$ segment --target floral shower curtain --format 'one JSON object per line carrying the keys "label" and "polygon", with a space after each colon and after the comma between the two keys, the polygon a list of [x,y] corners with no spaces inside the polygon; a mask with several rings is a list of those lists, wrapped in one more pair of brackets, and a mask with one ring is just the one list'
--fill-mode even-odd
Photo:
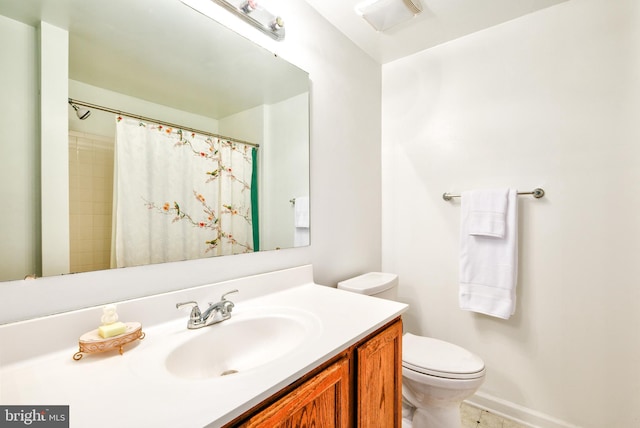
{"label": "floral shower curtain", "polygon": [[113,267],[121,267],[250,252],[258,249],[256,188],[255,183],[255,163],[256,149],[247,145],[121,116],[116,116],[116,158],[114,200]]}

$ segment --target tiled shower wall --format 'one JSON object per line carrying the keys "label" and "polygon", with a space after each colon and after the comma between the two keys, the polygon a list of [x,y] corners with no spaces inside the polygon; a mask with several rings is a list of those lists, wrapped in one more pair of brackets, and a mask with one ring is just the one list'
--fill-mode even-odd
{"label": "tiled shower wall", "polygon": [[71,272],[81,272],[106,269],[110,267],[114,156],[114,142],[110,138],[73,131],[69,131],[69,135],[70,241],[70,260]]}

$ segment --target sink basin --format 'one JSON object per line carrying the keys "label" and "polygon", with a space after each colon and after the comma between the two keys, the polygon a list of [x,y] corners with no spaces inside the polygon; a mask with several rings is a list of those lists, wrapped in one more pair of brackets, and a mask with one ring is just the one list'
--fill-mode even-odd
{"label": "sink basin", "polygon": [[188,379],[204,379],[248,372],[294,351],[308,338],[315,319],[310,315],[300,312],[291,311],[280,313],[247,315],[239,314],[226,321],[194,331],[188,331],[196,336],[180,344],[167,355],[165,362],[166,369],[173,375]]}

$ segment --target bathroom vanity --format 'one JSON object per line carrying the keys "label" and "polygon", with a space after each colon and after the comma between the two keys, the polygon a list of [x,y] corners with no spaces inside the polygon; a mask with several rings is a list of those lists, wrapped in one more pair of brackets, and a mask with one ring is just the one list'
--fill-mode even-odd
{"label": "bathroom vanity", "polygon": [[[402,314],[407,308],[405,304],[356,294],[313,283],[312,266],[294,268],[118,303],[119,320],[141,322],[145,337],[124,347],[122,356],[116,351],[87,355],[78,362],[72,358],[78,349],[78,337],[97,326],[103,308],[98,307],[0,326],[0,404],[28,406],[69,405],[71,427],[101,427],[124,426],[189,427],[273,426],[288,421],[296,425],[315,422],[316,426],[361,427],[399,424],[401,413],[400,405]],[[197,301],[201,307],[233,289],[240,290],[230,298],[235,304],[231,319],[196,330],[187,330],[189,310],[176,310],[176,302]]]}
{"label": "bathroom vanity", "polygon": [[291,385],[225,427],[236,427],[281,426],[358,427],[401,427],[401,356],[402,320],[398,318]]}

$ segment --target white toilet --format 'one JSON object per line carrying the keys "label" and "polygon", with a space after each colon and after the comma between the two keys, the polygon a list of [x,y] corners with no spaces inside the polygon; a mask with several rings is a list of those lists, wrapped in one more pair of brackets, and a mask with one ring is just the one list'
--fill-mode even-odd
{"label": "white toilet", "polygon": [[[485,369],[482,359],[463,348],[441,340],[405,333],[403,337],[402,364],[403,428],[461,428],[460,405],[463,400],[472,395],[484,381]],[[339,289],[392,300],[396,300],[398,279],[396,274],[372,272],[337,283]]]}

